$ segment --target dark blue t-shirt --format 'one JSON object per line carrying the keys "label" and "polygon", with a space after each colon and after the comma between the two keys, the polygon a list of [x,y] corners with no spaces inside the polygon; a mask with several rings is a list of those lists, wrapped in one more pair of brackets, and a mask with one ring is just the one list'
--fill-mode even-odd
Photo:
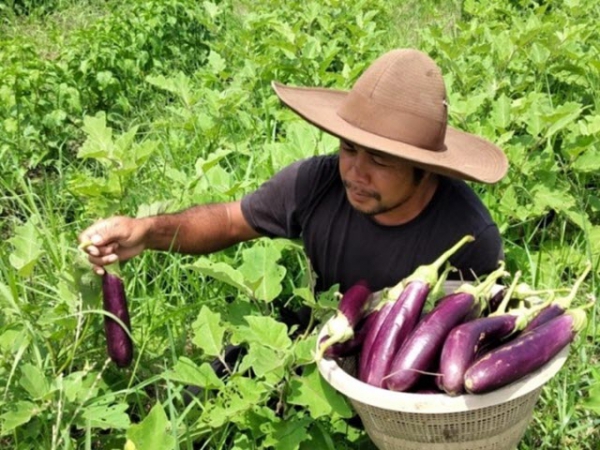
{"label": "dark blue t-shirt", "polygon": [[502,241],[497,227],[487,210],[475,193],[464,181],[441,176],[436,192],[427,207],[412,221],[398,226],[385,226],[377,223],[370,217],[354,209],[348,201],[339,173],[337,155],[315,157],[294,163],[281,171],[255,191],[242,199],[242,211],[249,224],[261,234],[272,237],[301,238],[317,277],[316,290],[324,290],[339,282],[341,293],[361,279],[365,279],[373,290],[394,286],[418,267],[432,262],[467,234],[473,235],[476,239],[462,248],[449,262],[461,272],[453,274],[448,278],[474,280],[474,274],[483,275],[497,269],[499,260],[503,258]]}

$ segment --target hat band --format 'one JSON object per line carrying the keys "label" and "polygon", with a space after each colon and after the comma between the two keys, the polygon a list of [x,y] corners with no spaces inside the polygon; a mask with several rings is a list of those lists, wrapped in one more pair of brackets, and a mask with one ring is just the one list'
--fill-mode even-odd
{"label": "hat band", "polygon": [[417,116],[410,113],[391,108],[376,103],[371,99],[354,90],[348,93],[343,103],[337,111],[337,115],[352,125],[363,130],[389,139],[432,151],[440,151],[444,149],[444,142],[447,123]]}

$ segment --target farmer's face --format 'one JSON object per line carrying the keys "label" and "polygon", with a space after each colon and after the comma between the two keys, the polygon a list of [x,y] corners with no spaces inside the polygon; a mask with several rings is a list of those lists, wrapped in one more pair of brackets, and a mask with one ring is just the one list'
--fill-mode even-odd
{"label": "farmer's face", "polygon": [[397,157],[363,147],[341,139],[340,143],[339,166],[340,174],[345,187],[348,200],[355,209],[365,214],[372,216],[377,220],[383,222],[389,222],[390,218],[402,216],[403,211],[410,207],[421,185],[415,178],[415,171],[413,166]]}

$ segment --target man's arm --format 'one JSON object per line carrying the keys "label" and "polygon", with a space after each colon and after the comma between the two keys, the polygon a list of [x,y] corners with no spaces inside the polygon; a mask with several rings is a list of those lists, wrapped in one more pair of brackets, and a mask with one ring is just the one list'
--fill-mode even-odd
{"label": "man's arm", "polygon": [[260,234],[253,229],[244,218],[239,201],[228,203],[212,204],[193,207],[178,213],[161,215],[137,219],[123,216],[112,217],[97,222],[80,234],[79,239],[89,255],[89,259],[98,275],[104,273],[102,266],[118,261],[124,261],[137,255],[146,249],[169,251],[191,254],[205,254],[224,249],[240,242],[260,237]]}

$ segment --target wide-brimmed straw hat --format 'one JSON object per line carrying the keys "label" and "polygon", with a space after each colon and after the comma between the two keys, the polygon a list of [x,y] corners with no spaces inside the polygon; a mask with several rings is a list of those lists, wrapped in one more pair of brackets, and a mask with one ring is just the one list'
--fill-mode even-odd
{"label": "wide-brimmed straw hat", "polygon": [[388,52],[376,60],[360,77],[349,92],[322,88],[293,87],[274,82],[272,86],[281,101],[306,120],[328,133],[368,148],[394,155],[433,172],[484,183],[496,183],[507,173],[508,161],[502,150],[495,145],[477,136],[449,127],[445,85],[440,69],[430,57],[419,51],[410,49],[400,49]]}

